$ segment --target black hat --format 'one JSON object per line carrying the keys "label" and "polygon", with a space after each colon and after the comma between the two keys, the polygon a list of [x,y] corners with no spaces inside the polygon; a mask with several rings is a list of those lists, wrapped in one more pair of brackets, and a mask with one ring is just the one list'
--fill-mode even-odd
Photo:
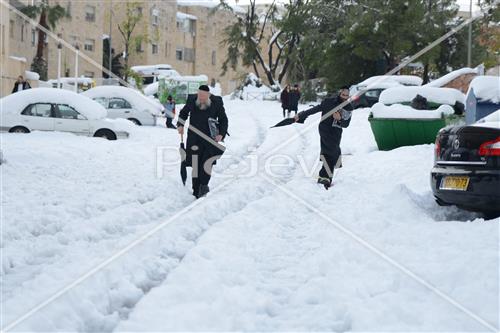
{"label": "black hat", "polygon": [[173,99],[171,95],[168,95],[167,100],[169,100],[169,101]]}
{"label": "black hat", "polygon": [[210,92],[210,90],[208,86],[209,85],[200,85],[198,89],[202,91]]}

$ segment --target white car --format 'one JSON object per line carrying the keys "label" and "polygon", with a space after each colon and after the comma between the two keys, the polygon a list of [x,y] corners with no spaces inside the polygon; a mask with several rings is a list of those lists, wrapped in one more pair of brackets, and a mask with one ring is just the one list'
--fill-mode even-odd
{"label": "white car", "polygon": [[108,113],[108,117],[113,119],[120,118],[128,119],[138,125],[145,125],[154,126],[158,123],[158,118],[165,109],[160,103],[150,99],[133,89],[119,86],[98,86],[82,93],[82,94],[98,102],[106,108]]}
{"label": "white car", "polygon": [[18,92],[0,99],[0,131],[16,133],[28,133],[35,130],[42,131],[55,131],[68,132],[85,136],[102,137],[112,141],[121,138],[128,138],[129,134],[128,129],[133,125],[128,122],[106,119],[106,110],[98,103],[89,98],[73,92],[62,89],[46,88],[35,88]]}

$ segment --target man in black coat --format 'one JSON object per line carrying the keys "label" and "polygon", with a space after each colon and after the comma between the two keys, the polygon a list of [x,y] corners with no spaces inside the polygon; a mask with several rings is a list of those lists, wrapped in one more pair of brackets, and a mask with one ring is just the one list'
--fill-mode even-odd
{"label": "man in black coat", "polygon": [[182,136],[184,133],[184,126],[187,119],[190,118],[190,124],[188,130],[186,153],[186,165],[192,167],[192,177],[193,195],[198,198],[206,195],[209,191],[208,184],[210,180],[212,167],[215,163],[217,158],[224,153],[224,147],[218,142],[222,142],[227,133],[228,125],[228,120],[225,111],[222,98],[218,96],[211,95],[208,86],[202,84],[199,88],[197,95],[189,95],[186,103],[179,114],[178,125],[178,131]]}
{"label": "man in black coat", "polygon": [[[323,163],[323,166],[319,174],[318,183],[322,184],[327,189],[331,187],[334,168],[341,155],[340,145],[343,128],[347,128],[350,123],[353,106],[348,102],[344,107],[329,115],[319,123],[319,130],[321,145],[321,154],[320,158]],[[340,90],[338,95],[327,98],[319,105],[305,111],[300,112],[295,118],[295,121],[303,121],[310,115],[321,112],[322,118],[345,101],[349,99],[349,89],[345,87]]]}
{"label": "man in black coat", "polygon": [[298,84],[295,84],[293,88],[291,90],[289,94],[289,109],[290,113],[295,112],[295,115],[297,115],[298,110],[298,106],[301,96],[300,90]]}
{"label": "man in black coat", "polygon": [[13,88],[12,93],[16,93],[16,92],[24,90],[31,89],[31,88],[30,84],[26,81],[24,80],[23,76],[19,76],[15,83]]}

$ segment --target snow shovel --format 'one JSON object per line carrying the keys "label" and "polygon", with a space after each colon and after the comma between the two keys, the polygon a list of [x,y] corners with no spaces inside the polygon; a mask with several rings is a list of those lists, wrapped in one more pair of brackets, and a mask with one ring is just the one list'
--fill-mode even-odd
{"label": "snow shovel", "polygon": [[179,150],[181,158],[181,162],[180,173],[182,181],[184,186],[186,185],[187,174],[186,157],[186,152],[184,143],[183,139],[183,135],[181,135],[181,141]]}

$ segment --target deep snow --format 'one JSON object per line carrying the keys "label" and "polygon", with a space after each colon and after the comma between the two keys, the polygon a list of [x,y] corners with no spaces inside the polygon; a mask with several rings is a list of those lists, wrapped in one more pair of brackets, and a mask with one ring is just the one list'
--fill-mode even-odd
{"label": "deep snow", "polygon": [[[314,183],[320,142],[315,123],[319,117],[312,117],[304,124],[269,130],[282,117],[279,102],[225,100],[230,123],[227,155],[219,162],[211,186],[213,193],[196,203],[179,178],[177,150],[179,140],[176,132],[162,128],[136,127],[130,139],[113,142],[58,133],[1,134],[2,148],[6,162],[2,167],[2,328],[158,224],[169,221],[163,229],[17,326],[14,331],[159,331],[226,330],[445,331],[479,331],[487,328],[341,231],[345,227],[494,326],[498,326],[499,221],[484,221],[478,215],[435,205],[429,183],[434,145],[406,147],[387,152],[378,151],[368,123],[368,109],[356,110],[342,142],[344,167],[335,174],[333,190],[326,191]],[[264,158],[268,152],[297,133],[299,138],[273,154],[275,163],[286,163],[288,167],[272,167]],[[156,173],[158,146],[171,163],[161,169],[161,179]],[[178,211],[191,205],[190,212],[170,221]],[[244,172],[258,163],[257,172]],[[300,132],[313,123],[311,131]],[[227,177],[238,173],[239,179]]]}

